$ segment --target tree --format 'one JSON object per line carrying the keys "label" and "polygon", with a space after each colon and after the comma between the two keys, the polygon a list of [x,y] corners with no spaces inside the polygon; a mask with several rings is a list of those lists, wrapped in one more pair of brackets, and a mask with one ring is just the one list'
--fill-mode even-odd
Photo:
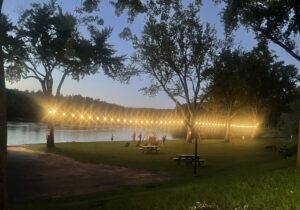
{"label": "tree", "polygon": [[[138,14],[146,12],[147,8],[146,10],[147,1],[149,4],[149,1],[133,0],[111,0],[110,3],[115,7],[115,11],[117,15],[119,15],[125,10],[127,10],[128,18],[131,22]],[[101,0],[84,0],[83,3],[83,10],[88,12],[92,12],[98,9],[99,6],[101,2]]]}
{"label": "tree", "polygon": [[[300,55],[297,49],[297,40],[299,40],[300,30],[300,0],[278,0],[274,1],[258,0],[252,1],[254,0],[224,0],[225,6],[222,16],[226,31],[230,32],[236,29],[240,25],[242,25],[249,29],[253,30],[255,33],[257,38],[266,38],[282,48],[293,57],[299,61],[300,61]],[[222,2],[221,0],[216,1]]]}
{"label": "tree", "polygon": [[195,124],[195,118],[201,107],[206,95],[205,86],[205,79],[202,74],[205,69],[209,68],[213,57],[217,48],[217,41],[213,27],[208,24],[202,25],[199,19],[200,3],[191,3],[186,7],[179,1],[172,1],[169,5],[161,1],[152,2],[147,5],[146,22],[140,38],[136,36],[131,36],[136,53],[132,58],[134,68],[141,73],[147,75],[151,80],[151,85],[142,89],[147,94],[154,95],[160,91],[163,91],[173,100],[185,121],[188,131],[187,141],[191,142],[192,138],[196,137]]}
{"label": "tree", "polygon": [[8,209],[7,186],[6,173],[7,151],[7,133],[6,106],[6,93],[5,82],[4,61],[4,56],[3,49],[5,37],[7,37],[6,31],[4,28],[4,22],[6,22],[6,19],[3,14],[2,11],[3,0],[0,0],[0,55],[0,108],[0,209],[4,210]]}
{"label": "tree", "polygon": [[[54,1],[49,1],[49,3],[40,4],[38,3],[32,4],[30,9],[25,10],[21,15],[18,22],[17,33],[17,38],[22,42],[22,46],[16,51],[18,63],[22,68],[7,68],[7,77],[12,81],[17,81],[20,79],[27,79],[32,78],[38,80],[44,94],[49,100],[49,106],[55,106],[55,97],[53,97],[53,89],[54,87],[53,74],[59,71],[62,75],[56,90],[56,97],[60,95],[62,84],[67,76],[71,76],[73,79],[78,80],[86,75],[95,74],[102,68],[105,74],[115,79],[126,80],[131,76],[123,64],[125,56],[116,56],[113,47],[106,42],[112,30],[110,28],[98,29],[102,22],[89,17],[84,17],[81,19],[69,13],[64,13],[59,5]],[[48,126],[50,130],[50,134],[47,139],[47,147],[54,147],[54,126],[50,119]],[[86,26],[88,32],[84,34],[80,32],[79,27]]]}
{"label": "tree", "polygon": [[288,107],[282,114],[281,112],[280,120],[279,124],[281,131],[293,140],[295,140],[296,135],[297,137],[299,123],[300,109],[299,111],[300,101],[300,89],[298,86],[297,91],[297,95],[291,101],[288,105]]}
{"label": "tree", "polygon": [[6,101],[6,97],[5,76],[4,65],[5,53],[4,51],[6,48],[9,37],[7,32],[10,30],[11,26],[8,22],[2,11],[3,0],[0,0],[0,26],[1,30],[0,31],[0,101],[1,99],[0,108],[0,209],[4,209],[4,210],[8,209],[7,186],[6,170],[7,158],[7,120]]}
{"label": "tree", "polygon": [[224,139],[229,142],[231,137],[231,125],[232,119],[236,116],[240,109],[244,106],[243,101],[243,95],[244,91],[243,86],[242,63],[242,58],[245,53],[240,50],[236,50],[232,51],[226,47],[221,51],[220,55],[215,58],[214,62],[214,66],[205,72],[206,77],[209,79],[210,83],[209,87],[210,91],[208,102],[208,107],[214,112],[225,115],[226,121],[226,131]]}
{"label": "tree", "polygon": [[[270,124],[276,125],[279,120],[280,114],[287,108],[287,104],[291,101],[296,93],[296,85],[299,79],[298,69],[293,65],[285,65],[283,61],[278,60],[270,51],[265,42],[260,42],[252,51],[246,54],[246,58],[244,70],[245,86],[247,87],[245,92],[247,101],[246,102],[253,117],[253,121],[263,123],[263,119],[267,120],[268,118]],[[269,120],[273,117],[272,122]],[[254,138],[254,132],[252,136]]]}
{"label": "tree", "polygon": [[[245,111],[252,117],[253,123],[262,122],[272,115],[273,121],[278,121],[280,114],[284,110],[295,94],[296,90],[296,84],[299,78],[297,70],[294,65],[284,65],[283,61],[278,61],[274,55],[269,50],[265,41],[259,43],[257,47],[253,48],[250,52],[243,52],[236,50],[232,52],[228,49],[222,51],[215,61],[213,68],[208,70],[207,74],[211,81],[210,88],[212,101],[220,107],[226,110],[227,128],[225,139],[229,141],[230,131],[230,123],[233,118],[238,112]],[[255,129],[253,129],[252,137],[254,137]],[[273,115],[277,112],[277,116]]]}

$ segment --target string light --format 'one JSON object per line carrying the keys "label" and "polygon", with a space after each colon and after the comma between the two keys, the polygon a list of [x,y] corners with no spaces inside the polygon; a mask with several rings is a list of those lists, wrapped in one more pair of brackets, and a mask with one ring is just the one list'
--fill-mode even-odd
{"label": "string light", "polygon": [[[134,119],[136,120],[131,119],[121,118],[123,119],[110,117],[110,118],[103,116],[101,119],[105,122],[109,121],[107,120],[109,119],[111,123],[115,122],[119,124],[125,123],[123,124],[133,123],[137,125],[150,125],[148,124],[155,125],[153,124],[160,125],[169,125],[171,126],[184,125],[184,121],[182,119],[181,121],[177,120],[170,120],[172,119],[165,120],[159,119],[154,121],[153,119]],[[206,127],[226,127],[226,124],[224,123],[209,122],[195,121],[195,125],[199,127],[199,126]],[[246,124],[231,124],[230,127],[235,128],[243,128],[254,129],[258,127],[259,123],[254,124],[256,125]],[[82,119],[91,120],[89,121],[95,120],[100,121],[100,117],[98,116],[94,118],[90,115],[79,114],[81,115],[77,115]],[[62,119],[66,120],[67,116],[73,117],[74,119],[76,115],[73,113],[67,114],[69,113],[64,112],[60,112],[61,116],[65,117]],[[56,109],[51,109],[47,112],[52,116],[57,113],[59,114]],[[58,120],[59,120],[59,115],[56,115]]]}

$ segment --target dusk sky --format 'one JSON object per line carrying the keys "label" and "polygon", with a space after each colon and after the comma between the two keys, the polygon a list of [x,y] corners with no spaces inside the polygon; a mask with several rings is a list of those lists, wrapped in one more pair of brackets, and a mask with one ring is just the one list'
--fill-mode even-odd
{"label": "dusk sky", "polygon": [[[155,97],[145,96],[138,90],[150,83],[146,77],[136,77],[132,78],[129,84],[121,84],[117,81],[114,81],[100,73],[96,75],[86,77],[78,82],[67,78],[62,88],[62,94],[66,95],[75,94],[97,98],[103,101],[131,107],[169,108],[174,108],[174,103],[163,93],[162,93]],[[133,50],[130,42],[120,39],[118,35],[124,27],[128,25],[126,15],[119,17],[115,15],[113,7],[108,2],[108,0],[102,0],[100,15],[104,20],[106,26],[112,26],[114,29],[108,43],[113,44],[119,55],[120,54],[126,54],[128,58],[132,54]],[[221,6],[215,5],[210,1],[204,0],[201,12],[201,18],[202,22],[208,22],[215,25],[219,38],[223,38],[223,27],[220,21],[220,17],[218,14],[221,10]],[[9,16],[12,21],[16,21],[18,16],[21,11],[29,7],[30,3],[35,2],[44,2],[41,0],[4,0],[3,11]],[[256,43],[252,32],[241,29],[235,33],[235,43],[239,44],[247,50],[250,50]],[[13,84],[7,83],[7,88],[14,88],[22,90],[36,90],[40,89],[40,85],[37,80],[27,79]],[[279,59],[284,60],[288,64],[295,64],[298,68],[300,67],[299,63],[284,51],[281,48],[271,45],[271,47],[279,57]],[[80,6],[80,0],[59,0],[58,3],[62,5],[63,9],[70,11],[76,7]],[[135,33],[141,32],[143,27],[143,17],[138,17],[131,26],[131,27]]]}

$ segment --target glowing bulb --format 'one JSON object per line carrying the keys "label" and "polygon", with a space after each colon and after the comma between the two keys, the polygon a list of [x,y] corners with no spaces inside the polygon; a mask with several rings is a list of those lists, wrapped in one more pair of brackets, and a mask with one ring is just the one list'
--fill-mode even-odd
{"label": "glowing bulb", "polygon": [[75,116],[75,114],[72,114],[72,118],[76,117]]}
{"label": "glowing bulb", "polygon": [[105,121],[107,121],[107,118],[105,117],[102,119]]}
{"label": "glowing bulb", "polygon": [[63,113],[63,116],[66,116],[66,113]]}
{"label": "glowing bulb", "polygon": [[90,121],[92,118],[90,115],[89,117]]}
{"label": "glowing bulb", "polygon": [[99,117],[96,117],[96,120],[99,120]]}

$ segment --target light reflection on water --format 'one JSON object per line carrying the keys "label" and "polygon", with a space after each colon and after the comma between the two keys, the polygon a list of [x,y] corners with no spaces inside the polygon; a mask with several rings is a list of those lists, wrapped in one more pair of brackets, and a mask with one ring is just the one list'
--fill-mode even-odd
{"label": "light reflection on water", "polygon": [[[83,142],[106,141],[110,141],[112,133],[115,141],[125,141],[132,140],[132,136],[133,132],[136,132],[136,141],[140,132],[144,136],[150,133],[155,133],[160,140],[164,134],[167,136],[167,139],[173,139],[168,131],[158,130],[154,128],[150,129],[134,128],[126,128],[122,127],[114,128],[109,127],[95,128],[76,128],[66,127],[61,126],[55,128],[55,142]],[[8,135],[8,145],[34,144],[37,143],[46,143],[46,130],[47,126],[42,123],[37,123],[9,122],[7,127]]]}

